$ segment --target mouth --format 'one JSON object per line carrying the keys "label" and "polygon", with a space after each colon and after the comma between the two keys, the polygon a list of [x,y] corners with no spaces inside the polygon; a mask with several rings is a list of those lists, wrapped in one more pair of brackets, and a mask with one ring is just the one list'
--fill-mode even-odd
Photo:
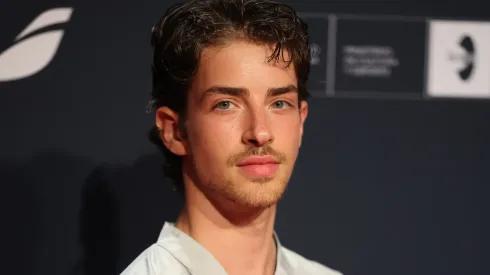
{"label": "mouth", "polygon": [[250,178],[255,179],[267,177],[273,177],[278,169],[280,162],[275,158],[271,156],[254,156],[248,158],[237,165],[241,172]]}

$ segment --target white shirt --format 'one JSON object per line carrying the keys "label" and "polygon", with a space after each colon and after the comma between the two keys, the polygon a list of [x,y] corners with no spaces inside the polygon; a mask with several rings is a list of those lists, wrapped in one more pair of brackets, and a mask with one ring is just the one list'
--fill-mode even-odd
{"label": "white shirt", "polygon": [[[157,242],[149,247],[138,256],[120,275],[227,275],[225,270],[212,254],[191,237],[175,227],[174,223],[167,222],[164,225]],[[275,275],[343,275],[315,261],[309,260],[298,254],[281,246],[276,233],[274,231],[274,236],[277,246],[277,258]]]}

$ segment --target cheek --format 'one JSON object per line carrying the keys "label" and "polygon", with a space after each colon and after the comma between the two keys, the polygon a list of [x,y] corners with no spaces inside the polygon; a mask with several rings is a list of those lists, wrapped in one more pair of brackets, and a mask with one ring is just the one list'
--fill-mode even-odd
{"label": "cheek", "polygon": [[275,139],[273,147],[289,156],[289,158],[294,159],[298,153],[300,140],[300,120],[298,114],[298,118],[294,117],[287,119],[279,119],[275,120],[272,124]]}
{"label": "cheek", "polygon": [[189,132],[190,147],[195,156],[197,161],[212,161],[216,162],[217,159],[221,159],[228,158],[230,153],[236,145],[239,131],[238,127],[238,123],[229,121],[220,121],[216,119],[199,119],[192,124],[192,128]]}
{"label": "cheek", "polygon": [[283,138],[289,140],[299,138],[300,132],[300,120],[299,115],[294,114],[290,114],[287,118],[285,117],[278,117],[271,121],[271,126],[275,134],[276,138]]}

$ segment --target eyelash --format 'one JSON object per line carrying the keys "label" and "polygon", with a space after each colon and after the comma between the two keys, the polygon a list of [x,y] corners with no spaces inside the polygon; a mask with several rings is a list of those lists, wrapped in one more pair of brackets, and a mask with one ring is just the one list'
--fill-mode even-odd
{"label": "eyelash", "polygon": [[232,102],[227,100],[224,100],[219,102],[213,106],[213,109],[219,109],[218,106],[219,105],[223,103],[228,103],[233,104]]}
{"label": "eyelash", "polygon": [[[218,106],[219,105],[223,103],[227,103],[234,104],[230,101],[228,100],[224,100],[219,102],[213,106],[213,110],[215,109],[219,109]],[[282,102],[288,106],[286,107],[293,107],[295,106],[287,101],[283,100],[278,100],[276,101],[275,101],[271,104],[274,104],[278,102]],[[227,110],[226,108],[225,110]]]}
{"label": "eyelash", "polygon": [[293,104],[290,103],[284,100],[279,100],[272,103],[274,104],[278,102],[282,102],[288,106],[286,107],[293,107]]}

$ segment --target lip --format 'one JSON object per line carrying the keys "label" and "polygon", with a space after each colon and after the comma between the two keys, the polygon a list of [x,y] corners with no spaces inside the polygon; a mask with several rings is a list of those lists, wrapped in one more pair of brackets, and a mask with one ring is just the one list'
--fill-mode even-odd
{"label": "lip", "polygon": [[249,179],[255,179],[272,178],[276,173],[279,167],[279,161],[271,156],[262,156],[258,157],[254,156],[255,157],[250,157],[238,164],[239,171]]}
{"label": "lip", "polygon": [[242,167],[242,166],[257,165],[277,164],[279,164],[279,161],[275,158],[271,156],[252,156],[254,157],[250,157],[243,161],[238,164],[237,166]]}

